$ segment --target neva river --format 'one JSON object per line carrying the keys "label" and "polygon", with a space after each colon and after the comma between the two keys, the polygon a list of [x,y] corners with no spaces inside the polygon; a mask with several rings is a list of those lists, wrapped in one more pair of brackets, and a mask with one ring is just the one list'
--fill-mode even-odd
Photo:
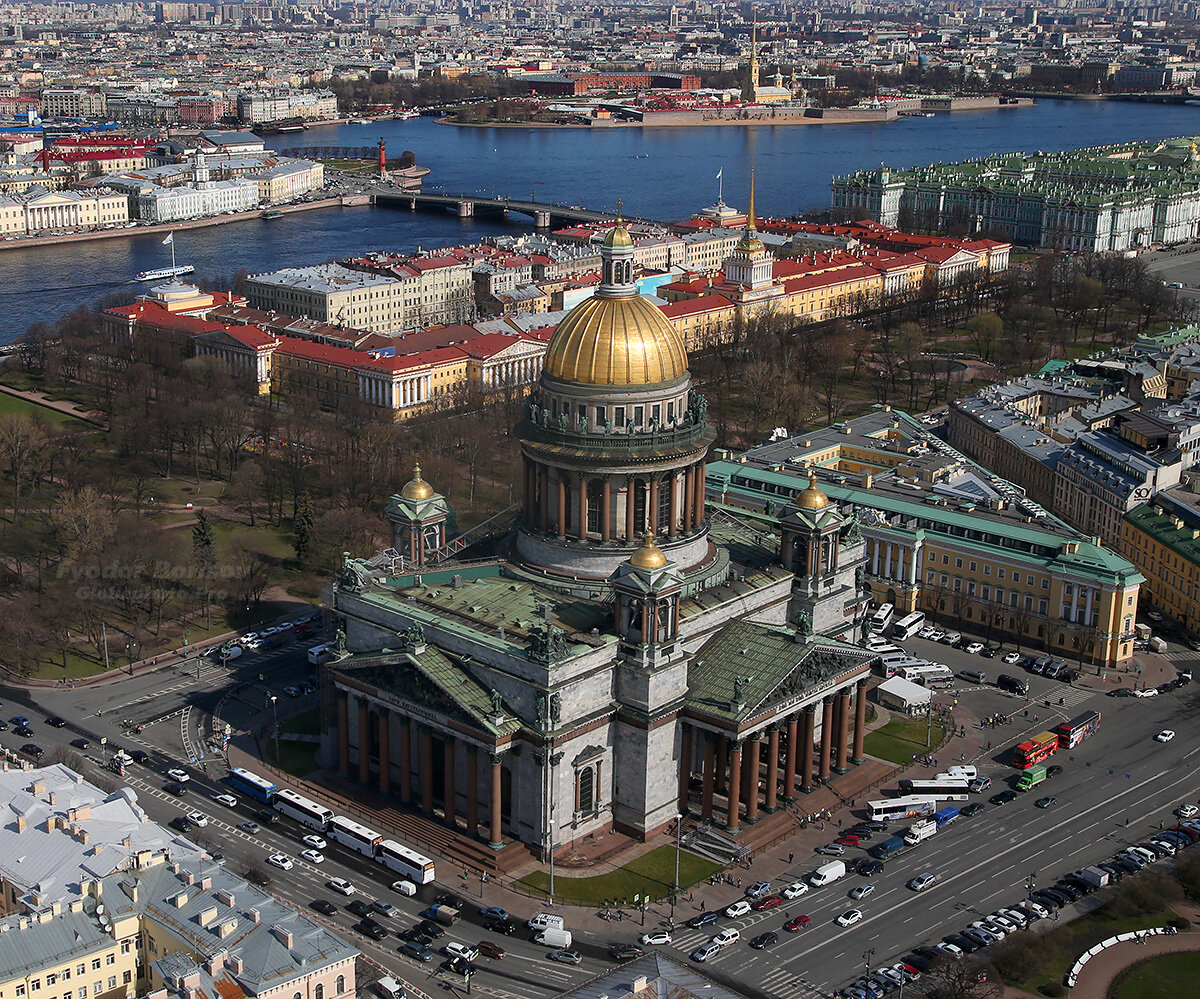
{"label": "neva river", "polygon": [[[392,159],[408,148],[431,170],[424,189],[504,195],[611,210],[619,197],[627,214],[670,220],[684,218],[717,200],[717,171],[723,171],[725,201],[744,208],[751,164],[756,168],[758,213],[786,215],[828,208],[830,177],[885,162],[894,167],[956,161],[993,152],[1047,150],[1200,133],[1200,107],[1093,101],[1043,101],[1032,108],[907,118],[888,124],[736,127],[572,129],[460,128],[425,119],[346,125],[269,138],[269,146],[374,145],[382,136]],[[409,250],[473,241],[490,234],[528,230],[532,220],[513,214],[511,223],[381,209],[351,208],[309,212],[269,221],[255,221],[180,232],[175,239],[178,261],[195,265],[198,275],[215,278],[241,270],[256,272],[322,262],[371,249]],[[9,342],[37,321],[52,321],[80,303],[89,304],[125,285],[137,271],[170,264],[160,237],[132,235],[112,240],[0,251],[0,343]]]}

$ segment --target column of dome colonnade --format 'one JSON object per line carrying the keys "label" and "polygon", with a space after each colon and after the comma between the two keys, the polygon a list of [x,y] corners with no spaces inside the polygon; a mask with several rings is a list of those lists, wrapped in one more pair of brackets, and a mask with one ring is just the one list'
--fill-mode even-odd
{"label": "column of dome colonnade", "polygon": [[633,279],[633,242],[619,221],[609,232],[602,247],[602,281],[595,295],[572,309],[559,324],[548,345],[539,382],[527,398],[524,417],[516,429],[522,448],[521,522],[516,549],[523,563],[574,577],[606,578],[652,533],[667,556],[685,571],[709,558],[704,502],[705,460],[715,435],[708,423],[706,402],[693,388],[682,339],[655,305],[639,295]]}

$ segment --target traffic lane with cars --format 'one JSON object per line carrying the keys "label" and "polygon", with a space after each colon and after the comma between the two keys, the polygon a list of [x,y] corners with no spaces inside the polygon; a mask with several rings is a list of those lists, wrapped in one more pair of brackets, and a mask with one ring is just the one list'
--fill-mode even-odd
{"label": "traffic lane with cars", "polygon": [[[778,928],[791,916],[802,913],[813,917],[812,926],[795,934],[781,933],[768,961],[757,952],[738,945],[723,950],[712,962],[727,974],[761,979],[770,991],[788,994],[801,979],[840,987],[848,958],[857,960],[864,946],[876,948],[877,961],[891,963],[914,945],[931,942],[1023,897],[1026,880],[1036,870],[1036,885],[1049,884],[1068,871],[1105,858],[1157,828],[1158,820],[1173,825],[1172,809],[1189,796],[1196,798],[1196,781],[1187,766],[1179,767],[1185,756],[1200,751],[1196,737],[1185,747],[1179,740],[1162,747],[1152,737],[1169,719],[1181,717],[1196,707],[1196,695],[1182,692],[1146,701],[1123,701],[1107,712],[1100,734],[1056,758],[1068,769],[1045,784],[1060,800],[1049,812],[1034,808],[1039,792],[1024,793],[1008,806],[990,806],[973,819],[962,819],[937,834],[932,841],[894,859],[872,880],[877,891],[860,905],[849,898],[849,891],[861,880],[851,873],[825,889],[815,889],[782,907],[702,929],[677,932],[673,946],[684,955],[728,924],[738,929],[744,939]],[[916,898],[904,885],[909,878],[928,870],[939,876],[939,882]],[[842,930],[834,925],[835,916],[854,906],[864,909],[862,923]],[[816,868],[823,859],[814,855],[806,865],[794,867],[777,885]],[[1018,772],[989,762],[980,770],[995,780]],[[862,850],[850,850],[846,859],[863,855]]]}
{"label": "traffic lane with cars", "polygon": [[[518,932],[510,936],[490,935],[477,917],[478,907],[486,902],[466,897],[463,917],[434,942],[435,960],[425,964],[400,955],[400,932],[420,921],[419,913],[447,888],[437,885],[423,886],[412,899],[392,891],[390,885],[401,876],[335,843],[328,843],[322,864],[313,864],[300,858],[304,837],[314,831],[281,816],[275,824],[261,824],[255,834],[237,828],[239,822],[251,821],[262,804],[243,797],[235,809],[217,804],[210,796],[229,791],[224,785],[213,783],[192,771],[187,794],[178,799],[159,790],[156,773],[139,774],[128,768],[125,782],[139,792],[139,801],[151,817],[164,824],[191,811],[200,811],[208,817],[207,825],[188,834],[190,840],[200,839],[207,849],[220,849],[229,868],[239,874],[251,866],[266,872],[272,882],[266,890],[339,930],[398,977],[417,979],[430,975],[443,976],[441,947],[452,941],[473,946],[488,938],[503,945],[507,955],[498,961],[482,958],[476,962],[477,980],[504,993],[504,980],[521,986],[505,992],[513,996],[527,995],[531,989],[552,995],[593,974],[602,949],[594,947],[579,969],[548,962],[549,948],[533,943],[520,915]],[[346,908],[356,900],[384,899],[401,912],[400,917],[375,916],[391,931],[386,941],[375,942],[354,928],[363,918]],[[315,899],[327,899],[337,907],[337,915],[324,918],[310,909]],[[342,877],[356,886],[356,893],[348,898],[328,886],[331,878]],[[279,853],[293,863],[285,873],[269,865],[268,857]],[[462,981],[458,976],[444,975],[446,981]]]}
{"label": "traffic lane with cars", "polygon": [[[404,928],[418,920],[418,914],[442,888],[426,885],[417,897],[407,899],[390,891],[390,885],[399,875],[334,843],[325,851],[326,861],[318,866],[299,859],[303,836],[313,831],[282,817],[273,825],[262,825],[254,835],[237,828],[237,823],[251,821],[262,805],[241,795],[234,810],[214,802],[213,795],[230,793],[229,788],[198,768],[162,750],[151,752],[147,766],[129,765],[123,780],[105,766],[115,740],[103,747],[94,733],[90,749],[78,753],[87,761],[88,776],[120,781],[136,789],[142,806],[152,818],[164,825],[195,810],[209,817],[207,826],[192,831],[188,837],[222,853],[235,873],[253,866],[274,875],[269,891],[305,910],[314,898],[342,899],[325,886],[329,878],[342,875],[373,897],[385,897],[404,913]],[[606,956],[605,947],[582,944],[585,958],[580,970],[546,961],[551,949],[533,943],[522,923],[514,936],[497,938],[515,962],[502,968],[503,962],[487,962],[481,969],[503,978],[519,978],[518,966],[529,961],[538,967],[536,979],[523,984],[523,989],[540,988],[552,995],[585,974],[595,974],[597,960]],[[437,970],[441,956],[429,966],[416,964],[398,954],[400,940],[394,936],[392,949],[374,944],[378,960],[401,975],[416,967]],[[459,933],[470,933],[465,942],[476,943],[490,936],[472,912],[477,906],[470,903]],[[69,745],[70,730],[39,726],[36,735],[47,735],[45,746],[48,755],[59,745]],[[163,790],[172,780],[166,770],[182,767],[189,777],[182,797]],[[362,947],[374,943],[350,928],[357,920],[340,910],[339,926]],[[268,855],[282,853],[293,859],[294,868],[285,875],[266,865]],[[0,733],[0,741],[12,746],[11,732]],[[119,744],[128,749],[129,737]]]}

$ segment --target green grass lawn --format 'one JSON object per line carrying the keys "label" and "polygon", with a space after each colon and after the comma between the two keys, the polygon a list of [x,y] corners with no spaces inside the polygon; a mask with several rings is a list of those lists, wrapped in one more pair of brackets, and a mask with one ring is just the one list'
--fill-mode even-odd
{"label": "green grass lawn", "polygon": [[293,776],[303,778],[320,768],[316,756],[320,744],[280,740],[278,744],[278,759],[275,752],[275,740],[271,738],[265,740],[263,748],[267,761]]}
{"label": "green grass lawn", "polygon": [[281,725],[281,732],[309,735],[320,735],[320,708],[314,708],[291,717]]}
{"label": "green grass lawn", "polygon": [[[662,846],[632,861],[618,870],[592,877],[555,877],[555,898],[567,903],[598,906],[611,899],[632,900],[635,895],[649,895],[653,901],[667,897],[674,882],[676,852],[674,846]],[[718,864],[682,849],[679,854],[679,883],[684,890],[721,869]],[[539,871],[526,876],[519,882],[534,890],[549,892],[549,872]]]}
{"label": "green grass lawn", "polygon": [[[883,727],[867,734],[864,741],[864,750],[868,755],[902,765],[910,763],[918,756],[924,755],[940,744],[943,738],[944,724],[935,718],[931,731],[927,728],[927,720],[907,721],[895,719]],[[927,732],[931,738],[927,747]]]}
{"label": "green grass lawn", "polygon": [[32,402],[0,392],[0,415],[25,415],[61,427],[68,427],[77,429],[89,426],[86,422],[71,416]]}
{"label": "green grass lawn", "polygon": [[1147,960],[1137,965],[1117,989],[1115,999],[1174,999],[1191,994],[1200,978],[1200,953],[1182,953],[1163,956]]}

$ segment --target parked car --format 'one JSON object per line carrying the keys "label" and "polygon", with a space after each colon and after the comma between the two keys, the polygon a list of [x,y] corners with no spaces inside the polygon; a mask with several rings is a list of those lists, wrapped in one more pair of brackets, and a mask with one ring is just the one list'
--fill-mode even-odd
{"label": "parked car", "polygon": [[745,893],[748,898],[755,899],[766,895],[770,893],[772,888],[772,882],[768,881],[757,881],[749,886],[746,890]]}
{"label": "parked car", "polygon": [[747,900],[741,899],[728,906],[725,910],[725,916],[732,919],[738,918],[747,914],[752,910],[752,904]]}
{"label": "parked car", "polygon": [[[785,888],[782,892],[783,897],[788,900],[793,900],[805,894],[809,891],[809,885],[805,882],[801,881],[797,881]],[[1195,814],[1195,806],[1190,806],[1194,809],[1192,814]]]}
{"label": "parked car", "polygon": [[641,935],[640,942],[644,945],[652,945],[657,946],[670,944],[672,941],[672,934],[665,930],[658,930]]}
{"label": "parked car", "polygon": [[326,840],[321,836],[314,834],[308,834],[302,837],[302,842],[309,847],[318,850],[322,850],[326,849],[328,845]]}
{"label": "parked car", "polygon": [[310,908],[326,916],[333,916],[337,914],[337,907],[332,903],[327,900],[321,899],[315,899],[310,904]]}
{"label": "parked car", "polygon": [[833,856],[842,856],[845,852],[844,844],[836,843],[827,844],[817,847],[815,852],[819,854]]}

